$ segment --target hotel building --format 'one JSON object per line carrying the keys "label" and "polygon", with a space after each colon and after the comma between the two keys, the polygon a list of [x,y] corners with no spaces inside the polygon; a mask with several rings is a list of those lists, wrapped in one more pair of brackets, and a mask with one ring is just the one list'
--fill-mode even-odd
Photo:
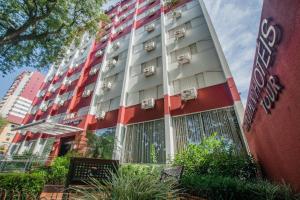
{"label": "hotel building", "polygon": [[52,66],[38,94],[35,98],[31,110],[19,128],[20,134],[14,138],[14,144],[10,149],[10,153],[21,153],[28,150],[34,154],[56,156],[64,155],[68,150],[73,149],[84,151],[86,147],[86,133],[90,130],[101,136],[113,135],[114,139],[112,158],[125,162],[148,163],[152,162],[151,154],[154,150],[158,163],[164,163],[173,158],[176,153],[192,143],[198,143],[205,137],[217,132],[219,136],[234,144],[241,150],[246,150],[245,140],[240,126],[243,109],[237,89],[206,9],[203,0],[184,0],[179,2],[171,8],[165,2],[158,0],[125,0],[118,3],[105,12],[111,17],[111,23],[101,25],[101,31],[99,41],[88,35],[84,35],[79,47],[71,46],[63,60]]}
{"label": "hotel building", "polygon": [[44,76],[38,72],[23,72],[15,78],[13,83],[5,95],[0,102],[0,117],[7,119],[8,124],[0,130],[0,146],[4,145],[5,149],[9,146],[13,139],[15,135],[15,131],[11,131],[15,126],[20,125],[28,112],[31,106],[32,102],[44,80]]}

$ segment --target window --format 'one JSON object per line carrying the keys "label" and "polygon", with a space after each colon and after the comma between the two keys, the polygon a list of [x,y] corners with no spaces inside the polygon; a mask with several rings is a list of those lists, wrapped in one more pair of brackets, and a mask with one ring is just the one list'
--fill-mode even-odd
{"label": "window", "polygon": [[158,163],[165,163],[166,159],[165,146],[164,121],[165,120],[162,119],[158,120],[130,125],[126,126],[126,131],[123,148],[123,162],[144,163],[153,163],[154,159],[151,155],[155,154]]}
{"label": "window", "polygon": [[224,138],[227,142],[235,145],[237,151],[242,151],[244,147],[242,139],[241,133],[234,109],[232,107],[230,108],[221,109],[210,111],[178,117],[173,117],[172,121],[174,133],[175,141],[175,151],[179,152],[186,148],[188,144],[199,144],[204,137],[208,137],[214,133],[217,133],[220,138]]}

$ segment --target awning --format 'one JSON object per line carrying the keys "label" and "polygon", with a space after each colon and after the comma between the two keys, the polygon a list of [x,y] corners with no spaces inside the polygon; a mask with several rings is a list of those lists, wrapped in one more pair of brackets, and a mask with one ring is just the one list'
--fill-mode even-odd
{"label": "awning", "polygon": [[40,121],[24,125],[19,126],[11,130],[15,131],[19,130],[24,131],[29,131],[33,133],[44,133],[52,135],[59,135],[76,132],[83,131],[83,129],[72,126],[66,125],[61,124],[45,120],[42,120]]}

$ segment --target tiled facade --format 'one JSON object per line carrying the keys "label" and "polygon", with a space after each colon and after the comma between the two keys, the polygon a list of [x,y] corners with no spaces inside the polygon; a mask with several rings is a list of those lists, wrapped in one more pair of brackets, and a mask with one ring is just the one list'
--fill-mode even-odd
{"label": "tiled facade", "polygon": [[[63,61],[51,68],[39,93],[35,99],[30,113],[22,123],[27,124],[45,119],[58,123],[82,128],[84,132],[57,136],[46,135],[42,133],[26,133],[15,138],[15,145],[11,149],[11,153],[21,153],[29,148],[35,153],[45,153],[42,149],[47,146],[47,154],[52,155],[60,155],[62,141],[69,137],[72,142],[71,148],[80,150],[84,148],[86,130],[91,130],[98,133],[108,131],[113,133],[115,138],[113,154],[113,158],[120,159],[124,162],[151,162],[150,154],[151,148],[155,149],[159,162],[165,162],[173,157],[177,150],[184,148],[187,144],[200,142],[202,138],[217,132],[240,147],[245,147],[240,125],[243,108],[233,79],[214,30],[202,0],[184,0],[172,9],[164,6],[164,2],[157,0],[124,0],[113,7],[106,13],[112,18],[112,23],[101,25],[102,32],[99,41],[87,35],[83,37],[80,47],[76,48],[72,47]],[[52,141],[47,145],[46,144],[48,140]]]}

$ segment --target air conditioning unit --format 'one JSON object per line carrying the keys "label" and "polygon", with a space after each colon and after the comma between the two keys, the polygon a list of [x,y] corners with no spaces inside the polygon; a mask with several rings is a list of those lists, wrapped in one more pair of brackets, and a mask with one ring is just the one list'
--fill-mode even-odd
{"label": "air conditioning unit", "polygon": [[110,68],[114,67],[116,65],[117,61],[118,60],[113,59],[111,60],[109,60],[107,64],[107,67]]}
{"label": "air conditioning unit", "polygon": [[112,24],[108,24],[103,28],[106,30],[110,29],[112,26]]}
{"label": "air conditioning unit", "polygon": [[126,19],[126,17],[127,16],[123,15],[119,17],[119,20],[122,21]]}
{"label": "air conditioning unit", "polygon": [[82,97],[86,97],[90,96],[92,91],[90,90],[85,90],[82,95]]}
{"label": "air conditioning unit", "polygon": [[116,50],[120,47],[120,43],[119,42],[115,42],[112,46],[113,49]]}
{"label": "air conditioning unit", "polygon": [[106,114],[106,112],[104,111],[100,111],[96,113],[96,118],[99,119],[104,119]]}
{"label": "air conditioning unit", "polygon": [[89,73],[90,76],[95,75],[97,73],[98,69],[97,67],[92,69],[91,69]]}
{"label": "air conditioning unit", "polygon": [[51,82],[53,80],[54,76],[52,75],[48,77],[47,82]]}
{"label": "air conditioning unit", "polygon": [[181,28],[183,29],[176,30],[174,33],[175,40],[178,40],[184,37],[185,37],[185,29]]}
{"label": "air conditioning unit", "polygon": [[123,31],[123,27],[118,27],[120,28],[116,29],[116,33],[119,34]]}
{"label": "air conditioning unit", "polygon": [[102,50],[98,50],[95,54],[96,57],[99,57],[103,55],[103,51]]}
{"label": "air conditioning unit", "polygon": [[154,98],[149,98],[151,99],[146,99],[142,101],[141,106],[142,109],[149,109],[154,108],[155,102]]}
{"label": "air conditioning unit", "polygon": [[106,91],[111,89],[112,87],[112,82],[104,82],[102,88],[103,90],[107,90]]}
{"label": "air conditioning unit", "polygon": [[42,105],[40,108],[43,112],[47,111],[47,106],[46,105]]}
{"label": "air conditioning unit", "polygon": [[112,19],[114,17],[116,16],[116,13],[113,13],[110,15]]}
{"label": "air conditioning unit", "polygon": [[105,42],[108,38],[108,36],[107,35],[103,36],[100,40],[101,42]]}
{"label": "air conditioning unit", "polygon": [[67,80],[65,83],[66,86],[70,86],[72,84],[72,80]]}
{"label": "air conditioning unit", "polygon": [[144,49],[148,52],[149,52],[155,49],[155,42],[153,41],[149,41],[151,42],[147,42],[144,47]]}
{"label": "air conditioning unit", "polygon": [[65,102],[65,100],[63,99],[59,99],[58,104],[59,106],[63,106]]}
{"label": "air conditioning unit", "polygon": [[173,19],[177,19],[176,20],[180,18],[181,18],[182,14],[181,11],[174,11],[172,14]]}
{"label": "air conditioning unit", "polygon": [[57,75],[60,77],[65,73],[63,71],[59,71]]}
{"label": "air conditioning unit", "polygon": [[52,93],[56,91],[56,88],[52,87],[48,90]]}
{"label": "air conditioning unit", "polygon": [[145,30],[148,32],[151,32],[155,30],[155,24],[153,23],[151,24],[149,24],[145,26]]}
{"label": "air conditioning unit", "polygon": [[156,0],[147,0],[147,3],[150,4],[154,3]]}
{"label": "air conditioning unit", "polygon": [[145,67],[143,70],[143,74],[147,77],[153,75],[155,72],[155,66],[147,66],[149,67]]}
{"label": "air conditioning unit", "polygon": [[190,63],[191,58],[190,54],[183,54],[185,55],[181,55],[177,57],[177,62],[181,65]]}
{"label": "air conditioning unit", "polygon": [[196,99],[197,97],[197,92],[196,88],[192,88],[192,89],[183,90],[181,93],[181,98],[184,102],[185,101],[193,99]]}
{"label": "air conditioning unit", "polygon": [[147,13],[147,16],[150,17],[154,15],[156,11],[155,9],[149,9]]}
{"label": "air conditioning unit", "polygon": [[44,90],[42,91],[40,91],[38,95],[39,98],[44,96],[46,93],[46,91]]}
{"label": "air conditioning unit", "polygon": [[128,10],[129,5],[127,4],[122,7],[122,11],[126,10],[127,8]]}

